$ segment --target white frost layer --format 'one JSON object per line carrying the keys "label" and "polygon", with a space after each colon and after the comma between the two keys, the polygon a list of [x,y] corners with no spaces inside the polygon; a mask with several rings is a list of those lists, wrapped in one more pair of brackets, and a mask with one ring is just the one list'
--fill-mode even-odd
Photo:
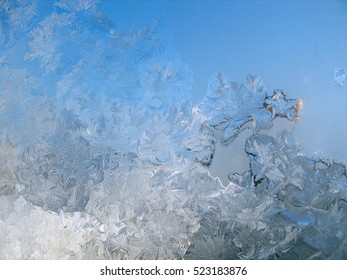
{"label": "white frost layer", "polygon": [[[5,0],[0,7],[4,19],[0,27],[0,46],[3,53],[0,65],[0,258],[7,259],[177,259],[202,258],[227,259],[346,258],[346,168],[341,164],[305,156],[290,134],[283,133],[274,138],[271,128],[278,117],[292,121],[299,119],[301,100],[287,98],[281,90],[267,92],[260,76],[248,75],[243,83],[232,82],[220,71],[211,77],[206,96],[201,103],[191,106],[192,75],[186,65],[165,55],[158,31],[160,24],[139,29],[123,30],[108,20],[102,9],[101,1],[57,1],[47,14],[37,13],[38,2],[33,0],[12,2]],[[223,185],[214,168],[220,160],[222,144],[229,148],[223,149],[223,158],[234,162],[242,160],[243,168],[223,165]],[[22,59],[23,70],[6,61],[12,55]],[[25,42],[22,58],[17,51],[17,42]]]}

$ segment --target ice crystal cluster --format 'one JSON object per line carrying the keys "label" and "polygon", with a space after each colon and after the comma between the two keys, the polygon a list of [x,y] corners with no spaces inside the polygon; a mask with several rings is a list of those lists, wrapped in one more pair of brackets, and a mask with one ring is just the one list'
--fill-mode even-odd
{"label": "ice crystal cluster", "polygon": [[[0,259],[347,259],[347,186],[346,167],[336,162],[305,156],[291,134],[284,131],[276,138],[266,135],[275,118],[297,119],[302,101],[288,98],[280,89],[268,94],[260,77],[250,74],[243,83],[231,82],[220,70],[210,79],[206,97],[198,104],[192,105],[190,97],[192,77],[188,66],[178,60],[167,57],[156,25],[140,29],[123,30],[108,19],[102,10],[100,1],[86,0],[70,0],[50,1],[52,10],[39,12],[43,1],[28,0],[24,1],[0,0],[0,213]],[[243,147],[249,161],[249,170],[242,174],[229,174],[229,184],[224,185],[209,172],[218,140],[229,146],[245,129],[253,131]],[[233,161],[233,151],[225,156],[226,161]],[[26,45],[24,54],[17,49],[19,45]],[[338,81],[345,79],[344,72],[337,75]],[[12,63],[14,55],[21,63]]]}
{"label": "ice crystal cluster", "polygon": [[334,72],[334,83],[339,86],[342,87],[346,86],[347,82],[347,73],[345,69],[343,68],[336,68]]}

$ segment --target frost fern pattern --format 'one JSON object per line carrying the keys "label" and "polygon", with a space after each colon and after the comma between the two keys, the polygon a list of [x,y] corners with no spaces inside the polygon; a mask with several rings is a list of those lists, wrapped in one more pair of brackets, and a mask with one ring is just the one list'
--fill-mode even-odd
{"label": "frost fern pattern", "polygon": [[[187,64],[167,56],[160,23],[137,29],[123,29],[108,19],[102,8],[103,1],[91,0],[72,1],[68,0],[51,1],[49,11],[42,8],[47,1],[4,1],[0,2],[0,239],[0,259],[347,259],[347,185],[346,166],[333,161],[305,156],[291,133],[283,132],[276,137],[266,135],[277,117],[293,121],[299,118],[302,100],[289,98],[281,89],[267,92],[261,77],[249,74],[243,82],[232,82],[220,71],[211,76],[205,98],[198,104],[192,104],[192,74]],[[250,132],[243,148],[250,166],[242,175],[230,172],[228,184],[224,184],[210,173],[218,144],[230,145],[246,130]],[[336,83],[344,86],[345,72],[338,70],[335,76]],[[12,61],[20,54],[21,67]],[[233,159],[233,151],[225,157]],[[25,50],[18,53],[21,45]]]}

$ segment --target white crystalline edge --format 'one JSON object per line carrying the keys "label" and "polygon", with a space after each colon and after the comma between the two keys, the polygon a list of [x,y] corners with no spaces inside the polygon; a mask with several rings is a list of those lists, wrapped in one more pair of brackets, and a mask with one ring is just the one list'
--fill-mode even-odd
{"label": "white crystalline edge", "polygon": [[334,72],[334,80],[335,84],[340,85],[338,86],[342,87],[346,86],[347,80],[347,73],[345,69],[343,68],[336,68]]}

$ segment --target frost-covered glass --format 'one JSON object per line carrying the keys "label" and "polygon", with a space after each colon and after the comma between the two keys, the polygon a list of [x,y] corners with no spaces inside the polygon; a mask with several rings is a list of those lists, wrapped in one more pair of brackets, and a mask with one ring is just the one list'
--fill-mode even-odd
{"label": "frost-covered glass", "polygon": [[[302,100],[288,97],[280,90],[267,91],[261,78],[252,74],[240,82],[233,82],[221,71],[212,73],[205,98],[198,105],[191,102],[192,74],[185,63],[167,58],[156,24],[143,28],[124,30],[109,20],[102,10],[102,1],[86,0],[72,1],[66,0],[54,1],[49,13],[40,13],[40,1],[13,1],[1,0],[0,8],[0,259],[347,259],[347,187],[346,166],[333,161],[305,156],[291,133],[285,131],[274,137],[267,134],[277,117],[293,121],[299,117]],[[244,130],[251,131],[244,145],[250,168],[242,174],[229,174],[229,184],[224,184],[209,172],[217,144],[230,145]],[[20,66],[9,63],[7,58],[16,54],[19,43],[25,45],[25,51],[20,58]],[[346,85],[346,70],[336,69],[334,81],[341,86]],[[226,158],[233,160],[232,151]]]}

